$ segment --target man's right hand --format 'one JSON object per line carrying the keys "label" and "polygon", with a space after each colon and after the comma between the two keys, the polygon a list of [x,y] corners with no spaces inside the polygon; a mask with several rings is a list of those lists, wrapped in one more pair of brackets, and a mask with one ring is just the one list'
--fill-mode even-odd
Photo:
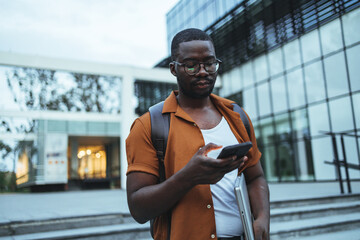
{"label": "man's right hand", "polygon": [[242,158],[237,158],[236,156],[232,156],[227,158],[220,159],[216,159],[208,157],[207,155],[210,151],[218,149],[223,147],[212,143],[209,143],[203,147],[198,150],[183,169],[178,172],[183,175],[183,180],[187,181],[193,186],[200,184],[214,184],[221,180],[223,176],[227,173],[232,171],[237,168],[242,167],[247,160],[246,156]]}

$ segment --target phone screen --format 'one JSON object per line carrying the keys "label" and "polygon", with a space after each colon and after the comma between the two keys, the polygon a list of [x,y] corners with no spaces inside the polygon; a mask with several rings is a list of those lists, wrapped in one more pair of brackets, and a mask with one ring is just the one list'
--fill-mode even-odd
{"label": "phone screen", "polygon": [[245,156],[252,146],[252,143],[250,142],[245,142],[243,143],[237,144],[229,146],[223,148],[218,157],[217,157],[218,159],[225,158],[236,155],[238,158],[241,157]]}

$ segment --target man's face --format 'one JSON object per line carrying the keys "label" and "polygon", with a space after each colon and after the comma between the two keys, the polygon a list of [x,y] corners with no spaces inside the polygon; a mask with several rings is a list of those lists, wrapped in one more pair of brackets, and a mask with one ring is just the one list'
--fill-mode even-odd
{"label": "man's face", "polygon": [[[217,75],[217,73],[209,74],[204,68],[203,64],[201,64],[200,70],[192,76],[185,72],[184,66],[174,63],[170,63],[170,69],[172,74],[176,76],[180,92],[185,95],[189,97],[199,99],[207,97],[210,95],[214,87]],[[197,40],[192,41],[180,43],[179,47],[179,51],[177,57],[176,62],[181,63],[187,63],[210,62],[216,60],[215,51],[213,44],[209,41]]]}

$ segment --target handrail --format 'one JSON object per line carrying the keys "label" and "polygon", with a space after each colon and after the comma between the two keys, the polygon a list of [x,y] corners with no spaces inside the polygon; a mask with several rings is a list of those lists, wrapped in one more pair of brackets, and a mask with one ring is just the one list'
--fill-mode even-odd
{"label": "handrail", "polygon": [[[345,167],[346,180],[348,189],[348,193],[352,193],[351,186],[351,182],[349,172],[349,168],[353,169],[358,170],[360,171],[360,165],[353,164],[347,162],[346,152],[345,149],[344,136],[359,138],[358,131],[359,133],[360,129],[355,129],[355,130],[339,132],[329,132],[321,131],[326,135],[330,135],[332,139],[332,143],[334,156],[335,159],[331,162],[332,161],[324,161],[325,164],[331,164],[335,165],[338,175],[341,194],[344,194],[344,190],[342,177],[341,172],[341,167]],[[343,160],[340,160],[339,158],[337,145],[336,136],[340,136],[341,146],[342,151],[343,155]]]}

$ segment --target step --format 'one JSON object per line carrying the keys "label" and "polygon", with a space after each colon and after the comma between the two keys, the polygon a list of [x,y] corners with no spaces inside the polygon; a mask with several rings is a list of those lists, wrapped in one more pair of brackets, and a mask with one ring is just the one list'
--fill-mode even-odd
{"label": "step", "polygon": [[332,232],[348,230],[356,229],[360,229],[360,213],[356,212],[355,213],[347,214],[336,215],[325,217],[320,217],[308,219],[302,219],[294,221],[280,222],[271,223],[270,227],[271,231],[271,240],[284,239],[288,239],[309,236]]}
{"label": "step", "polygon": [[289,221],[301,219],[305,219],[317,217],[322,216],[327,216],[343,214],[351,213],[356,212],[360,212],[360,200],[352,202],[344,201],[346,202],[340,202],[324,204],[319,203],[315,205],[307,206],[303,206],[284,208],[275,209],[271,209],[271,222],[273,223],[283,221]]}
{"label": "step", "polygon": [[358,201],[360,198],[360,194],[344,194],[340,195],[335,195],[322,197],[308,198],[291,199],[287,200],[281,200],[273,201],[269,204],[271,209],[281,208],[296,207],[301,206],[318,205],[319,203],[323,204],[339,202],[343,202]]}
{"label": "step", "polygon": [[119,224],[108,226],[93,227],[87,228],[82,228],[67,230],[53,231],[40,233],[36,233],[20,235],[12,236],[0,237],[0,240],[6,240],[10,239],[17,240],[42,240],[46,239],[50,240],[55,239],[85,239],[89,240],[102,239],[100,240],[115,239],[129,240],[140,239],[151,239],[149,228],[149,223],[144,224],[132,223],[125,223],[123,224]]}
{"label": "step", "polygon": [[134,221],[130,214],[126,213],[116,213],[112,214],[107,214],[93,215],[79,216],[60,218],[45,219],[39,220],[15,221],[8,221],[0,223],[0,236],[9,236],[42,232],[54,231],[59,230],[74,229],[88,227],[104,226],[111,225],[127,223],[134,223]]}
{"label": "step", "polygon": [[348,240],[360,240],[360,228],[356,229],[342,231],[329,233],[327,233],[316,235],[316,238],[313,237],[315,236],[299,237],[293,238],[287,240],[315,240],[313,239],[320,240],[335,240],[339,239]]}

